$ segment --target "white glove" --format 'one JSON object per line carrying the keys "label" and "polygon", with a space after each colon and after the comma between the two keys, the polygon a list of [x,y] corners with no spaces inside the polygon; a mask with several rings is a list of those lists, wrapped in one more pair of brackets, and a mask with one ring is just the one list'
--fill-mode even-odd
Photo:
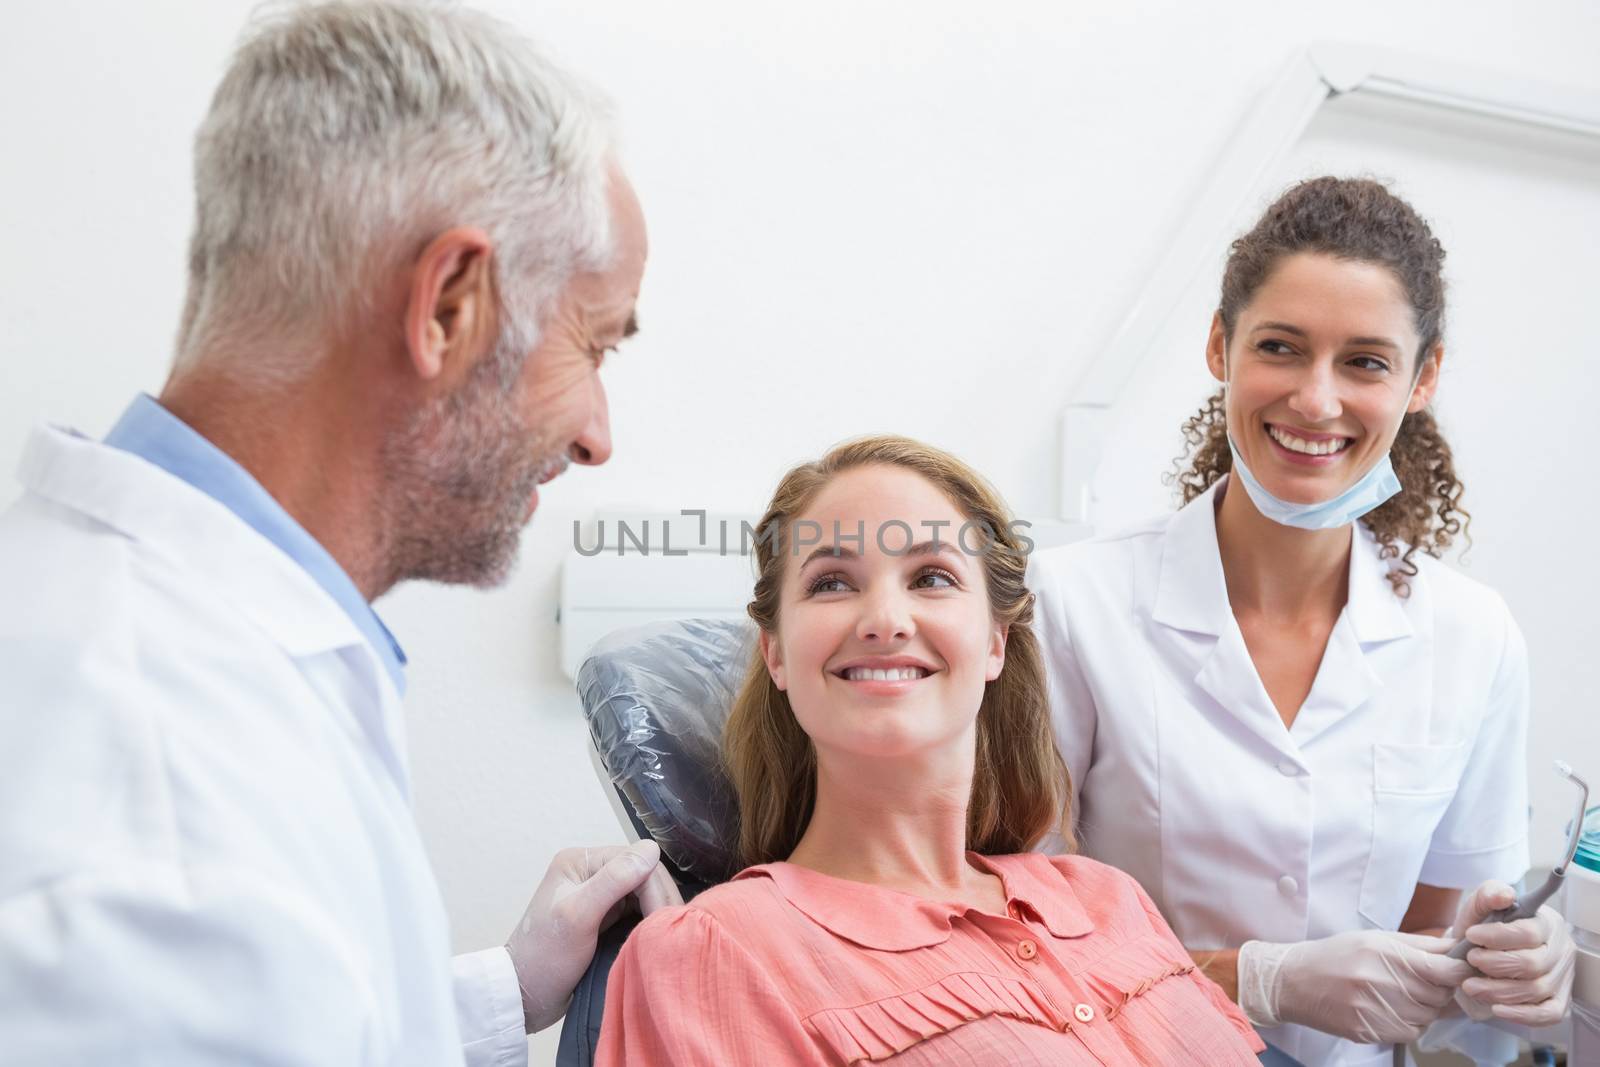
{"label": "white glove", "polygon": [[632,845],[565,849],[556,855],[506,946],[518,978],[528,1034],[544,1028],[562,1017],[573,992],[593,958],[599,936],[636,900],[641,913],[647,915],[659,907],[683,903],[666,869],[659,865],[659,847],[650,839]]}
{"label": "white glove", "polygon": [[1407,1043],[1416,1039],[1440,1014],[1461,982],[1474,973],[1471,965],[1444,956],[1453,941],[1430,936],[1373,930],[1347,932],[1319,940],[1286,944],[1246,942],[1238,952],[1239,1004],[1253,1025],[1269,1028],[1286,1023],[1305,1025],[1361,1043]]}
{"label": "white glove", "polygon": [[1464,937],[1482,947],[1471,949],[1466,960],[1481,973],[1467,979],[1455,995],[1459,1005],[1471,1018],[1481,1021],[1492,1017],[1532,1027],[1551,1026],[1563,1019],[1569,1008],[1577,950],[1562,916],[1546,904],[1532,917],[1509,923],[1482,923],[1486,915],[1511,905],[1516,898],[1513,889],[1503,882],[1487,881],[1462,900],[1450,937]]}

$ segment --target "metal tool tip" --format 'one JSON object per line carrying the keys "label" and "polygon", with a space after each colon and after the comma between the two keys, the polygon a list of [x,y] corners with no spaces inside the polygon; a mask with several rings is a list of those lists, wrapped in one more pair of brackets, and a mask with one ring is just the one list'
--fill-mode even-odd
{"label": "metal tool tip", "polygon": [[1560,774],[1564,777],[1569,778],[1573,777],[1573,770],[1571,766],[1563,760],[1558,759],[1554,761],[1555,767]]}

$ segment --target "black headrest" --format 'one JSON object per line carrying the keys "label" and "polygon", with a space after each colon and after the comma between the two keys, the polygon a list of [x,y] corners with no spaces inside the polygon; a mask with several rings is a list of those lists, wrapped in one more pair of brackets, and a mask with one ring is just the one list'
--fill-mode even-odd
{"label": "black headrest", "polygon": [[645,830],[658,842],[668,863],[688,879],[705,886],[724,881],[737,871],[735,853],[738,825],[736,804],[720,760],[720,738],[733,698],[744,677],[754,650],[755,628],[749,621],[697,619],[657,623],[616,632],[598,643],[578,671],[577,687],[592,737],[605,770]]}

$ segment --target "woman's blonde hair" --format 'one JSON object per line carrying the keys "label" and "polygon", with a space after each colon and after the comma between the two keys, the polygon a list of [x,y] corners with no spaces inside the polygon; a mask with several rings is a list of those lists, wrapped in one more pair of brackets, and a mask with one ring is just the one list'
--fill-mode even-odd
{"label": "woman's blonde hair", "polygon": [[[755,539],[758,575],[748,613],[767,634],[777,633],[786,554],[784,536],[817,495],[836,475],[873,464],[910,470],[941,490],[983,536],[982,558],[992,618],[1007,629],[1005,662],[998,678],[987,683],[977,717],[976,762],[968,814],[967,847],[984,855],[1025,851],[1048,831],[1058,830],[1069,840],[1070,781],[1051,732],[1044,668],[1031,624],[1034,598],[1025,585],[1026,551],[1001,497],[979,474],[953,455],[900,436],[871,436],[839,444],[820,460],[795,467],[782,478],[757,531],[775,533]],[[758,650],[734,701],[723,737],[724,759],[740,808],[740,860],[747,865],[783,860],[793,852],[812,817],[816,786],[816,755],[811,740],[796,720],[786,694],[775,685]]]}

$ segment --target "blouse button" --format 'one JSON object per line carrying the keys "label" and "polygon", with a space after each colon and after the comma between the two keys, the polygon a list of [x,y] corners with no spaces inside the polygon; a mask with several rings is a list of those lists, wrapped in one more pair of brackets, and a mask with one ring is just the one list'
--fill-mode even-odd
{"label": "blouse button", "polygon": [[1278,887],[1281,893],[1287,896],[1293,896],[1298,892],[1299,886],[1297,880],[1288,875],[1283,875],[1278,882]]}
{"label": "blouse button", "polygon": [[1082,1023],[1088,1023],[1092,1021],[1094,1017],[1094,1009],[1089,1005],[1085,1003],[1080,1003],[1075,1006],[1074,1011],[1075,1018]]}
{"label": "blouse button", "polygon": [[1038,952],[1036,944],[1030,940],[1022,940],[1017,946],[1017,953],[1020,958],[1024,960],[1031,960],[1035,958]]}

